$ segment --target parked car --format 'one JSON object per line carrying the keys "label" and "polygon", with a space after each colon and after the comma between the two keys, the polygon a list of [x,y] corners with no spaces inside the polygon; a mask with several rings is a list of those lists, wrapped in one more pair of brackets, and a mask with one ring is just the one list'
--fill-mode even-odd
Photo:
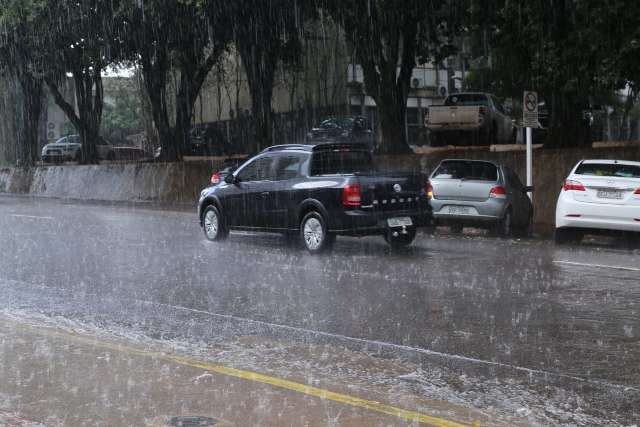
{"label": "parked car", "polygon": [[250,158],[244,157],[242,158],[228,158],[224,160],[221,168],[213,173],[210,181],[211,185],[215,185],[220,183],[220,182],[224,181],[225,177],[236,170],[240,166]]}
{"label": "parked car", "polygon": [[435,146],[451,144],[466,144],[483,145],[516,143],[517,130],[514,122],[498,99],[493,94],[468,92],[452,94],[446,98],[442,106],[430,106],[427,110],[425,121],[429,136],[430,145]]}
{"label": "parked car", "polygon": [[460,232],[465,225],[493,229],[499,236],[508,237],[514,234],[519,236],[528,237],[532,234],[533,216],[533,206],[527,194],[533,188],[524,186],[515,172],[506,166],[487,161],[448,159],[441,162],[430,177],[429,194],[434,218],[437,224],[451,226],[453,231]]}
{"label": "parked car", "polygon": [[556,243],[579,242],[585,233],[601,232],[603,231],[640,232],[640,162],[616,160],[583,160],[574,167],[564,182],[557,201],[555,225],[555,239]]}
{"label": "parked car", "polygon": [[351,142],[367,144],[372,151],[374,147],[374,134],[368,119],[361,116],[347,116],[343,117],[333,117],[323,120],[318,127],[313,127],[307,136],[310,142],[326,141],[343,142]]}
{"label": "parked car", "polygon": [[321,143],[314,145],[282,145],[269,148],[246,162],[236,171],[226,176],[223,182],[202,190],[198,204],[199,220],[207,239],[214,241],[223,240],[233,228],[279,232],[292,236],[298,235],[309,252],[316,253],[331,248],[337,235],[363,236],[368,235],[382,235],[392,247],[407,246],[414,240],[417,228],[431,221],[430,209],[426,195],[426,177],[417,174],[376,172],[371,154],[364,144],[342,143]]}
{"label": "parked car", "polygon": [[[46,144],[42,150],[41,157],[43,162],[74,161],[79,161],[81,157],[82,147],[81,140],[79,135],[70,135],[62,137],[53,143]],[[115,160],[115,153],[112,146],[103,137],[99,137],[96,143],[96,147],[99,159],[104,160]]]}

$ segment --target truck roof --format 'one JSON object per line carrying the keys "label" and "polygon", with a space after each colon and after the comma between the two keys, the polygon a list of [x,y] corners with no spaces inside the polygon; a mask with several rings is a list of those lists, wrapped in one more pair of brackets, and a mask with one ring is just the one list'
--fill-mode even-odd
{"label": "truck roof", "polygon": [[310,152],[330,150],[348,149],[361,150],[368,150],[368,146],[366,143],[348,142],[337,142],[320,141],[316,142],[311,142],[304,144],[282,144],[269,147],[262,151],[262,153],[284,151],[301,151]]}

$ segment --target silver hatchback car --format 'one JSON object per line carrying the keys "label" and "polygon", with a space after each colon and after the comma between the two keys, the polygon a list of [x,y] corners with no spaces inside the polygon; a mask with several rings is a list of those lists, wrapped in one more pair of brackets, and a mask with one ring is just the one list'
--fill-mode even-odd
{"label": "silver hatchback car", "polygon": [[532,234],[533,216],[533,206],[527,194],[533,188],[524,186],[514,171],[505,166],[486,161],[455,159],[449,159],[442,161],[431,175],[428,190],[434,218],[437,225],[449,225],[454,232],[461,232],[464,226],[470,226],[493,229],[498,236],[507,237],[513,235],[528,237]]}

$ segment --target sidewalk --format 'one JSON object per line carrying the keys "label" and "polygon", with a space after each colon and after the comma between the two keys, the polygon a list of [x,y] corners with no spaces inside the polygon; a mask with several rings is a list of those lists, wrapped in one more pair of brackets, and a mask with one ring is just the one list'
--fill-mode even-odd
{"label": "sidewalk", "polygon": [[106,341],[49,328],[29,326],[0,318],[0,425],[21,427],[60,426],[219,426],[381,426],[428,425],[450,427],[467,425],[398,408],[381,403],[288,381],[283,379],[135,347],[128,343]]}

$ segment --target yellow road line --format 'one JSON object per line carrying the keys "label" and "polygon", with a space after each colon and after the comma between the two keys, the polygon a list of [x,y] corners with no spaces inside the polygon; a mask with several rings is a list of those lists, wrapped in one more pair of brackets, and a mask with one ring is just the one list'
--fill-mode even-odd
{"label": "yellow road line", "polygon": [[[130,355],[149,357],[185,366],[202,369],[210,372],[264,384],[343,404],[393,416],[408,421],[414,421],[434,427],[469,427],[464,424],[396,407],[379,402],[360,398],[315,387],[250,371],[232,368],[191,358],[159,352],[145,350],[133,347],[90,338],[70,333],[61,332],[48,328],[33,327],[12,321],[5,321],[3,318],[3,322],[13,324],[21,328],[28,329],[41,335],[73,341],[79,343]],[[472,427],[480,427],[479,422],[474,422]]]}

